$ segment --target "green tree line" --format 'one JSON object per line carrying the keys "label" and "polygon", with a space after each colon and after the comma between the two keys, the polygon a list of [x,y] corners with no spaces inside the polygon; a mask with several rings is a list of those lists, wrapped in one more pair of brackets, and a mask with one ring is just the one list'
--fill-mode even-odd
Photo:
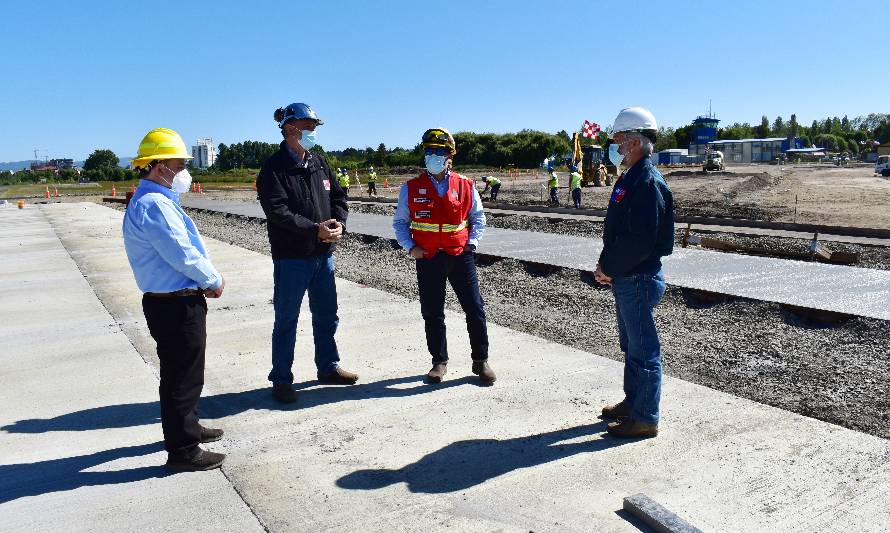
{"label": "green tree line", "polygon": [[[569,136],[564,132],[553,134],[530,130],[523,130],[517,133],[496,134],[488,133],[458,132],[454,135],[457,151],[454,161],[456,166],[471,166],[502,167],[513,165],[522,168],[534,168],[550,155],[568,153],[571,149]],[[351,148],[335,151],[326,151],[320,146],[313,147],[313,151],[324,155],[333,168],[343,167],[351,169],[372,166],[383,168],[422,166],[423,152],[419,144],[410,149],[397,147],[389,149],[382,143],[376,148]],[[240,168],[257,168],[279,148],[279,144],[249,141],[229,145],[220,144],[213,170],[224,171]]]}

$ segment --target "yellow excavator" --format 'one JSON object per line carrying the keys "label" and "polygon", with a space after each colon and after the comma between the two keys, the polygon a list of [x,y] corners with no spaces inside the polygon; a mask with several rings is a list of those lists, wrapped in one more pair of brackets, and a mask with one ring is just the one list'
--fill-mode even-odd
{"label": "yellow excavator", "polygon": [[584,187],[592,186],[599,187],[604,185],[608,186],[612,185],[612,180],[613,176],[617,175],[617,168],[608,159],[603,157],[603,148],[591,140],[589,143],[582,143],[580,133],[573,133],[573,166],[580,167],[582,178],[581,185]]}

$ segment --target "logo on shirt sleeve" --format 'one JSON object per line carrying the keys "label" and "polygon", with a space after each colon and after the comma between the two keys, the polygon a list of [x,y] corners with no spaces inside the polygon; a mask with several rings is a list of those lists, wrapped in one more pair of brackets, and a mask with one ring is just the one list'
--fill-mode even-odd
{"label": "logo on shirt sleeve", "polygon": [[625,196],[626,192],[626,189],[618,187],[616,187],[611,197],[611,202],[620,203]]}

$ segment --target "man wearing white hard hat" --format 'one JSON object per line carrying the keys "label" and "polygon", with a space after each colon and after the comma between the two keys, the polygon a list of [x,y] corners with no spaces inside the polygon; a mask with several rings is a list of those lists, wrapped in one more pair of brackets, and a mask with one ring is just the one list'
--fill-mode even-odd
{"label": "man wearing white hard hat", "polygon": [[603,245],[595,274],[597,282],[611,285],[615,298],[620,348],[625,355],[624,386],[625,399],[602,410],[603,418],[616,420],[608,426],[608,432],[615,437],[636,438],[656,437],[658,430],[662,371],[660,344],[653,313],[666,288],[660,258],[672,253],[674,238],[674,219],[672,194],[663,177],[650,159],[656,139],[657,125],[654,116],[643,107],[631,107],[620,111],[613,125],[609,158],[616,166],[622,163],[626,169],[614,185],[604,224]]}

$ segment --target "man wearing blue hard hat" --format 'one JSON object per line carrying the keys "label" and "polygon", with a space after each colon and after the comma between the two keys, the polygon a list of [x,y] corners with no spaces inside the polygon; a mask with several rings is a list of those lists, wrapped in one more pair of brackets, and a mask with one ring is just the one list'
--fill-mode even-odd
{"label": "man wearing blue hard hat", "polygon": [[292,386],[294,379],[292,371],[298,317],[303,297],[308,291],[315,349],[314,359],[318,380],[323,383],[350,385],[358,381],[358,376],[340,367],[338,350],[334,337],[338,325],[337,300],[332,253],[336,242],[341,239],[348,211],[345,193],[323,156],[310,150],[316,145],[316,128],[324,123],[309,106],[303,103],[294,103],[275,111],[274,116],[284,138],[278,151],[267,160],[257,178],[258,198],[267,218],[267,227],[274,267],[274,297],[275,320],[272,337],[272,370],[267,378],[272,382],[274,398],[283,403],[293,403],[297,398]]}

